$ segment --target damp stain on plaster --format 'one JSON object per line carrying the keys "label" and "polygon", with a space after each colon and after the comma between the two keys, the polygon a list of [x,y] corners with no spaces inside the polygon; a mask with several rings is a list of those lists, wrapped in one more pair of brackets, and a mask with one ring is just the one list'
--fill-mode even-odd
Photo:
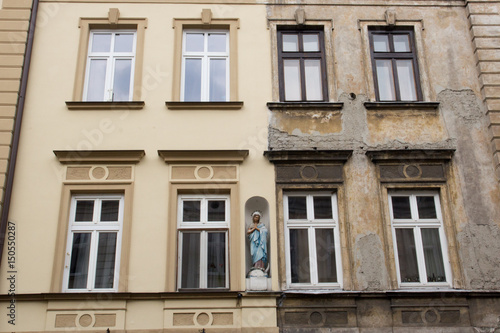
{"label": "damp stain on plaster", "polygon": [[340,133],[342,130],[342,116],[340,111],[286,111],[282,112],[278,112],[273,115],[273,125],[280,131],[295,135],[323,135],[336,133]]}

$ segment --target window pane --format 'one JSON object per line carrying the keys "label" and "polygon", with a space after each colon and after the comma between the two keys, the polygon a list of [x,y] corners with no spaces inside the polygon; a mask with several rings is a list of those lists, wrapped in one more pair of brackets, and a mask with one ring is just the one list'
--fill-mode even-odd
{"label": "window pane", "polygon": [[315,59],[313,60],[304,60],[305,79],[306,89],[306,100],[311,101],[323,100],[322,88],[321,63],[319,59]]}
{"label": "window pane", "polygon": [[282,35],[283,43],[283,52],[298,52],[299,48],[297,47],[299,46],[298,41],[298,35],[296,34],[284,34]]}
{"label": "window pane", "polygon": [[118,221],[119,205],[119,200],[104,200],[102,201],[101,212],[101,221]]}
{"label": "window pane", "polygon": [[116,34],[115,37],[115,42],[114,51],[117,52],[132,52],[133,50],[133,45],[134,35],[132,34]]}
{"label": "window pane", "polygon": [[396,60],[396,64],[398,76],[400,93],[402,101],[413,101],[417,100],[415,82],[414,75],[413,64],[412,60]]}
{"label": "window pane", "polygon": [[417,200],[418,214],[420,219],[433,219],[437,218],[436,212],[435,201],[433,196],[417,196],[416,199]]}
{"label": "window pane", "polygon": [[402,283],[409,282],[420,282],[416,252],[414,234],[413,229],[396,229],[396,236],[398,255],[398,260],[399,264],[401,281]]}
{"label": "window pane", "polygon": [[379,97],[381,101],[391,101],[395,100],[394,77],[393,78],[392,61],[390,60],[376,60],[376,66],[378,86]]}
{"label": "window pane", "polygon": [[316,243],[316,254],[317,258],[318,278],[318,283],[337,282],[336,263],[335,253],[334,234],[334,229],[315,229]]}
{"label": "window pane", "polygon": [[91,233],[73,233],[73,241],[71,253],[70,269],[69,274],[68,289],[86,289],[87,285],[89,258],[91,238]]}
{"label": "window pane", "polygon": [[93,200],[77,200],[76,205],[75,221],[78,222],[92,222],[93,218],[94,202]]}
{"label": "window pane", "polygon": [[99,235],[99,240],[97,252],[96,268],[95,283],[95,288],[113,288],[114,280],[115,262],[116,248],[117,232],[100,232]]}
{"label": "window pane", "polygon": [[426,228],[421,230],[422,234],[422,239],[424,254],[427,277],[427,282],[445,282],[446,278],[445,273],[439,234],[439,228]]}
{"label": "window pane", "polygon": [[87,101],[105,101],[105,82],[106,74],[107,60],[103,59],[91,59],[89,66],[89,74],[87,86]]}
{"label": "window pane", "polygon": [[93,34],[92,43],[92,52],[108,52],[110,51],[111,41],[111,34],[109,33],[95,33]]}
{"label": "window pane", "polygon": [[289,215],[288,218],[291,219],[307,219],[306,197],[302,197],[288,197],[288,211]]}
{"label": "window pane", "polygon": [[300,64],[299,60],[283,60],[284,72],[285,99],[285,100],[290,101],[297,101],[301,100],[301,91],[300,68]]}
{"label": "window pane", "polygon": [[181,288],[200,288],[200,233],[182,233],[182,249],[181,254],[182,258],[181,279]]}
{"label": "window pane", "polygon": [[187,52],[203,52],[204,50],[204,35],[201,33],[187,33],[185,36],[186,47],[185,48]]}
{"label": "window pane", "polygon": [[210,101],[226,101],[226,59],[210,59],[210,80],[209,84],[210,94]]}
{"label": "window pane", "polygon": [[397,52],[410,52],[411,50],[410,51],[409,35],[393,35],[394,47],[394,51]]}
{"label": "window pane", "polygon": [[314,218],[317,219],[333,219],[332,206],[332,204],[331,197],[319,196],[314,196],[313,198],[314,210]]}
{"label": "window pane", "polygon": [[291,275],[291,283],[310,283],[310,259],[309,254],[308,229],[290,229],[290,253]]}
{"label": "window pane", "polygon": [[183,201],[183,217],[182,221],[185,222],[199,222],[201,221],[200,210],[200,201]]}
{"label": "window pane", "polygon": [[201,101],[201,69],[202,59],[185,59],[185,74],[184,93],[184,101]]}
{"label": "window pane", "polygon": [[410,200],[408,196],[392,196],[392,203],[393,213],[394,219],[411,219],[410,202]]}
{"label": "window pane", "polygon": [[129,101],[130,97],[130,87],[132,60],[126,59],[119,59],[115,61],[113,85],[113,94],[112,101]]}
{"label": "window pane", "polygon": [[224,288],[226,285],[226,258],[225,251],[226,247],[225,232],[220,232],[214,233],[210,232],[208,235],[208,242],[207,265],[207,288]]}
{"label": "window pane", "polygon": [[316,52],[320,51],[319,39],[319,35],[317,34],[305,34],[302,36],[303,40],[303,46],[304,52]]}
{"label": "window pane", "polygon": [[226,52],[226,34],[214,34],[210,33],[212,34],[208,34],[208,52]]}
{"label": "window pane", "polygon": [[388,35],[384,35],[374,34],[372,35],[373,39],[374,51],[377,52],[390,52]]}
{"label": "window pane", "polygon": [[225,221],[226,219],[225,201],[223,200],[209,200],[208,203],[208,221]]}

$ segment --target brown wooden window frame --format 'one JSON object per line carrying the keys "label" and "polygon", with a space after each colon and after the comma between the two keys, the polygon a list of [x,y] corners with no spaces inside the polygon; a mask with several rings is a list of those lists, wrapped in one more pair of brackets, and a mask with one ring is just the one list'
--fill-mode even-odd
{"label": "brown wooden window frame", "polygon": [[[414,31],[412,27],[398,27],[392,28],[383,26],[385,27],[369,27],[369,35],[370,53],[373,71],[374,86],[376,98],[377,101],[388,102],[408,102],[421,101],[423,100],[418,63],[417,53],[415,41]],[[416,100],[402,100],[396,65],[396,60],[411,60],[413,67],[413,75],[415,86]],[[395,100],[381,100],[377,75],[376,60],[391,60],[392,66],[392,74],[394,82],[394,86]],[[375,52],[373,38],[374,35],[388,35],[390,52]],[[410,50],[409,52],[394,52],[394,35],[408,35]]]}
{"label": "brown wooden window frame", "polygon": [[[291,27],[287,26],[280,26],[277,31],[278,64],[279,76],[279,93],[280,101],[285,102],[324,102],[328,101],[328,88],[325,45],[324,40],[324,29],[320,26],[311,26],[299,27],[295,26]],[[306,85],[304,71],[304,59],[320,59],[321,70],[322,98],[321,100],[308,100],[306,97]],[[285,100],[285,92],[284,69],[283,62],[287,59],[298,59],[300,64],[300,72],[301,100]],[[319,46],[320,50],[315,52],[307,52],[303,51],[303,34],[318,34]],[[299,52],[283,52],[283,34],[297,34],[298,36]]]}

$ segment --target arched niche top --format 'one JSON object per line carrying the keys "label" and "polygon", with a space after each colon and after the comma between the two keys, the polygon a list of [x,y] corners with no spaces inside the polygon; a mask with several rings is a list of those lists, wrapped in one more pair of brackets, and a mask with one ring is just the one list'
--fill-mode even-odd
{"label": "arched niche top", "polygon": [[259,196],[255,196],[248,199],[245,204],[245,225],[248,227],[252,222],[251,215],[255,210],[259,210],[262,214],[261,220],[266,226],[269,230],[269,205],[268,201],[264,198]]}

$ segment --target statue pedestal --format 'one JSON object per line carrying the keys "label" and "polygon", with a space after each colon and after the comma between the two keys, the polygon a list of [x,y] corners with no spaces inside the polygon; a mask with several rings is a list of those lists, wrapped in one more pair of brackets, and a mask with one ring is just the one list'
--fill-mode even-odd
{"label": "statue pedestal", "polygon": [[254,291],[266,291],[268,288],[268,274],[263,271],[259,269],[252,269],[247,275],[247,290]]}

